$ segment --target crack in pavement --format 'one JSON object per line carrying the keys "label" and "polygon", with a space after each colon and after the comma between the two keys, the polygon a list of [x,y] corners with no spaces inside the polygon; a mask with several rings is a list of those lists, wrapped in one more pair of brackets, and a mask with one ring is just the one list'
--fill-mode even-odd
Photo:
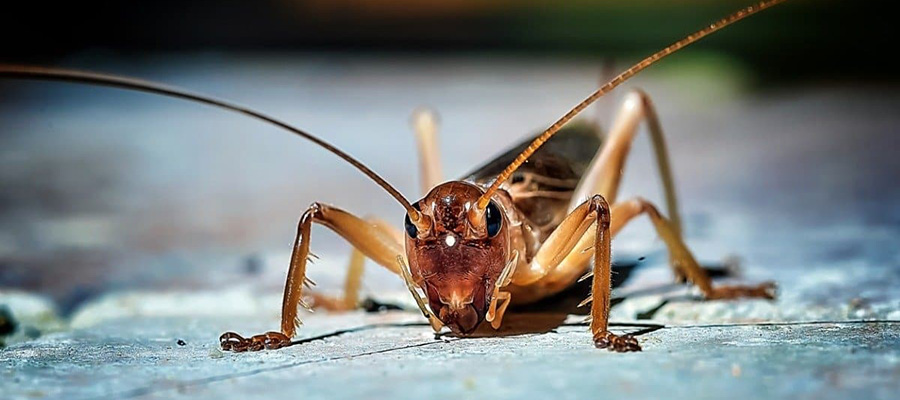
{"label": "crack in pavement", "polygon": [[736,327],[765,326],[789,326],[812,325],[843,324],[900,324],[900,320],[875,319],[871,320],[823,320],[801,321],[765,322],[730,323],[716,324],[686,325],[671,325],[665,327],[668,329],[686,329]]}
{"label": "crack in pavement", "polygon": [[[815,320],[803,321],[743,322],[712,324],[672,325],[666,325],[650,323],[622,323],[610,322],[609,327],[633,327],[646,328],[669,329],[697,329],[708,328],[731,327],[758,326],[787,326],[810,325],[835,324],[866,324],[871,323],[894,324],[900,324],[900,320],[884,319],[861,319],[859,320]],[[563,326],[572,327],[575,326],[589,326],[589,322],[573,322],[560,324]]]}
{"label": "crack in pavement", "polygon": [[[199,379],[186,381],[164,386],[152,386],[133,389],[127,391],[109,394],[92,398],[134,398],[156,393],[205,385],[227,380],[252,376],[272,371],[283,370],[305,365],[319,364],[328,362],[368,356],[456,341],[464,338],[440,335],[438,340],[366,352],[303,361],[246,371],[213,376]],[[644,328],[637,334],[644,334],[664,329],[688,329],[721,328],[762,326],[788,326],[842,324],[900,324],[900,320],[815,320],[808,321],[760,322],[692,325],[667,325],[648,323],[610,323],[610,327],[635,327]],[[389,324],[373,324],[341,330],[296,341],[294,344],[298,344],[373,329],[395,327],[412,327],[428,325],[423,323],[391,323]],[[587,323],[564,323],[559,326],[587,326]]]}
{"label": "crack in pavement", "polygon": [[314,360],[306,360],[298,362],[234,373],[213,376],[205,378],[180,382],[162,387],[156,386],[139,388],[117,393],[96,397],[94,399],[113,398],[134,398],[171,390],[176,390],[215,383],[231,379],[247,377],[257,375],[262,373],[287,369],[305,365],[317,364],[334,361],[387,353],[394,351],[427,346],[442,343],[452,342],[458,339],[450,339],[446,340],[438,340],[379,350],[359,353],[341,356],[330,357]]}

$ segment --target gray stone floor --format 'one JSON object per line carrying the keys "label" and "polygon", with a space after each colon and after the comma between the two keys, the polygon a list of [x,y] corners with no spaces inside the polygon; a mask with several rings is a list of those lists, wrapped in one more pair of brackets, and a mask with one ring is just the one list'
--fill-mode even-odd
{"label": "gray stone floor", "polygon": [[[584,326],[562,326],[549,333],[467,339],[435,338],[427,326],[382,326],[294,346],[278,351],[239,354],[219,352],[215,333],[227,328],[266,326],[259,321],[204,318],[128,318],[65,334],[50,335],[0,352],[0,387],[4,398],[253,398],[261,395],[271,398],[481,398],[488,395],[498,398],[581,398],[598,396],[647,398],[736,398],[892,398],[900,388],[900,321],[868,321],[690,325],[666,327],[641,336],[645,352],[633,354],[616,354],[593,349]],[[309,318],[303,338],[347,328],[410,321],[414,315],[352,315]]]}
{"label": "gray stone floor", "polygon": [[[633,82],[654,95],[668,136],[685,217],[687,242],[705,264],[737,254],[741,261],[739,281],[775,280],[781,289],[778,301],[696,302],[691,289],[672,285],[664,251],[646,220],[626,229],[613,243],[617,259],[646,258],[617,296],[627,298],[611,312],[615,323],[663,325],[642,335],[643,353],[615,354],[593,349],[580,317],[531,314],[509,320],[509,336],[463,339],[435,336],[415,312],[308,314],[297,340],[350,331],[271,352],[234,354],[218,351],[218,335],[228,329],[250,334],[277,328],[284,269],[296,219],[306,204],[319,199],[361,214],[397,215],[396,205],[350,168],[339,167],[334,157],[276,132],[248,137],[264,127],[203,108],[106,91],[31,85],[11,88],[0,107],[0,175],[6,207],[0,211],[0,309],[18,325],[0,350],[0,395],[1,399],[174,398],[589,398],[895,398],[900,389],[900,235],[900,158],[896,157],[900,99],[895,88],[807,86],[744,93],[740,74],[713,66],[716,77],[680,75],[661,66]],[[543,126],[584,95],[596,79],[596,64],[523,60],[362,60],[328,56],[255,62],[211,57],[154,61],[156,68],[114,63],[76,66],[126,72],[183,85],[253,105],[315,131],[365,161],[412,197],[418,191],[406,118],[413,107],[428,103],[440,109],[445,125],[442,147],[448,176],[456,176],[532,130]],[[313,246],[321,260],[309,272],[325,293],[339,288],[348,251],[340,239],[317,228]],[[640,137],[629,162],[622,196],[660,197],[646,138]],[[400,281],[376,267],[367,269],[364,295],[409,306]],[[638,315],[666,303],[647,321]]]}

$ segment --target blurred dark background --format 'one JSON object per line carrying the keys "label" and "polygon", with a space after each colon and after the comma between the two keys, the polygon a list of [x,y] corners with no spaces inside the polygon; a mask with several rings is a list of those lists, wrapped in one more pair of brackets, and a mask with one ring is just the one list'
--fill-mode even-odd
{"label": "blurred dark background", "polygon": [[[470,53],[537,54],[548,57],[569,56],[641,57],[711,21],[750,4],[750,0],[633,0],[629,1],[469,0],[418,1],[414,0],[274,0],[243,1],[226,0],[164,1],[148,2],[94,1],[60,2],[6,2],[0,14],[1,59],[5,61],[49,63],[71,54],[88,51],[109,55],[209,51],[231,52],[314,51],[425,53]],[[727,54],[756,71],[761,79],[792,83],[819,79],[838,80],[897,80],[894,65],[884,57],[897,39],[896,17],[890,11],[890,1],[795,0],[766,12],[766,17],[731,28],[695,46],[695,50]]]}

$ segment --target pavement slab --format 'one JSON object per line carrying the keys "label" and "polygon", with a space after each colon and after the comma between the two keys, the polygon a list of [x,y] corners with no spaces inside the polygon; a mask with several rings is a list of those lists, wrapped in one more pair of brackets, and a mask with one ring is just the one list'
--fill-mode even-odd
{"label": "pavement slab", "polygon": [[[490,395],[497,398],[581,398],[598,396],[625,397],[721,398],[726,391],[732,398],[889,398],[900,389],[900,321],[867,321],[678,325],[667,326],[639,335],[644,352],[621,354],[593,349],[587,327],[577,323],[560,326],[549,332],[478,338],[437,337],[413,313],[396,312],[375,315],[360,313],[310,318],[300,340],[355,327],[346,333],[273,351],[235,353],[219,351],[215,333],[238,326],[250,332],[263,321],[172,318],[121,319],[64,334],[54,334],[0,351],[0,392],[8,399],[47,398],[85,399],[102,398],[251,398],[263,393],[269,398],[411,398],[466,399]],[[634,332],[637,328],[616,326],[618,333]]]}

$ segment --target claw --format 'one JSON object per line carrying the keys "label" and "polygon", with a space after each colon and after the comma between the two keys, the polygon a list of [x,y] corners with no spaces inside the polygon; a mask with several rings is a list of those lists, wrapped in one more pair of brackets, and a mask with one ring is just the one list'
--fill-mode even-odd
{"label": "claw", "polygon": [[220,346],[223,350],[227,351],[242,352],[247,350],[246,345],[246,339],[240,335],[234,332],[226,332],[220,336]]}
{"label": "claw", "polygon": [[610,351],[621,352],[638,352],[642,350],[640,345],[636,338],[630,335],[618,336],[608,331],[603,331],[594,336],[594,344],[597,349],[606,349]]}
{"label": "claw", "polygon": [[268,332],[264,334],[253,336],[249,338],[245,338],[238,334],[233,332],[227,332],[220,336],[220,345],[223,350],[236,352],[255,351],[259,351],[264,349],[273,350],[289,346],[292,343],[289,337],[279,332]]}

